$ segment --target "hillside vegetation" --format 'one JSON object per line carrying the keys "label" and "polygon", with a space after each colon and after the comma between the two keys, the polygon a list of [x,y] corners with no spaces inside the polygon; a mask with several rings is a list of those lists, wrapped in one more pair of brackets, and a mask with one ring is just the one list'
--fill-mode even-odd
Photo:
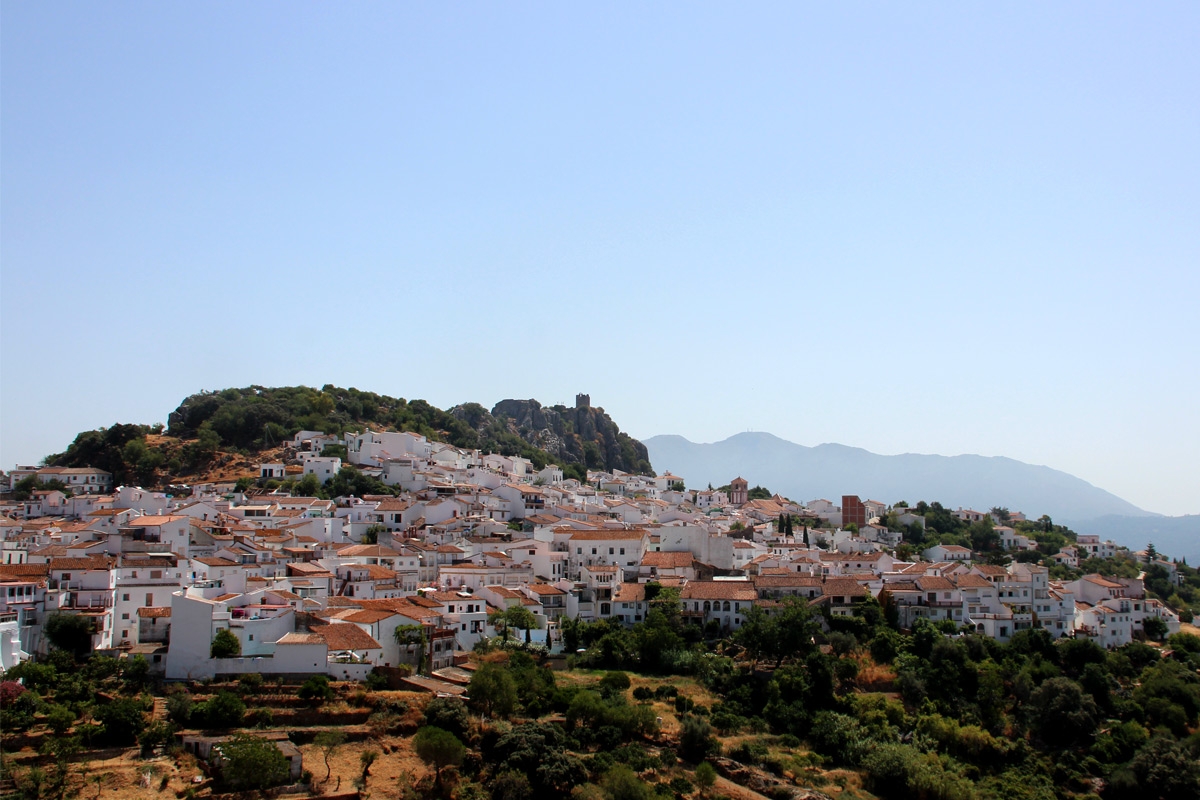
{"label": "hillside vegetation", "polygon": [[277,456],[279,447],[302,429],[334,434],[366,429],[408,431],[462,448],[526,457],[538,468],[557,462],[569,477],[584,478],[588,469],[651,473],[646,447],[620,430],[600,408],[543,407],[535,400],[504,400],[489,411],[477,403],[467,403],[445,411],[419,399],[411,400],[327,385],[318,390],[304,386],[271,388],[258,386],[199,393],[187,397],[169,416],[167,428],[124,423],[79,434],[66,451],[46,457],[47,465],[71,467],[93,466],[113,473],[115,484],[134,483],[149,487],[198,479],[229,479],[251,474],[253,463],[265,455]]}

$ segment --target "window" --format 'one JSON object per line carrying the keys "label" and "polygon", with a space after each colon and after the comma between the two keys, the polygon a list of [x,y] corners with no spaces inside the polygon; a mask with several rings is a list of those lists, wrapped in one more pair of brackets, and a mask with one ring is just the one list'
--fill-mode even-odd
{"label": "window", "polygon": [[594,555],[598,554],[597,553],[597,548],[594,548],[594,546],[591,550],[591,554]]}
{"label": "window", "polygon": [[248,639],[250,641],[254,641],[254,634],[249,634]]}
{"label": "window", "polygon": [[614,553],[614,548],[610,547],[609,550],[609,555],[613,555]]}
{"label": "window", "polygon": [[126,593],[125,592],[122,596],[122,600],[125,601],[129,601],[130,599],[130,594]]}
{"label": "window", "polygon": [[582,547],[577,547],[577,555],[580,554],[582,554]]}
{"label": "window", "polygon": [[153,593],[146,593],[145,598],[145,604],[143,605],[149,606],[153,606]]}
{"label": "window", "polygon": [[152,570],[150,574],[151,579],[162,579],[162,570]]}
{"label": "window", "polygon": [[130,617],[129,613],[123,613],[122,616],[122,620],[128,620]]}

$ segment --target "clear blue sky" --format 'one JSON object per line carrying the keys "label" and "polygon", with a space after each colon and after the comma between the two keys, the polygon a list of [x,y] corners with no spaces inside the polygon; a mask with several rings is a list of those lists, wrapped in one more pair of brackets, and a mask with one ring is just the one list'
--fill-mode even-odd
{"label": "clear blue sky", "polygon": [[1066,470],[1154,512],[1200,514],[1200,7],[1194,3],[924,4],[482,4],[54,3],[3,3],[0,58],[0,467],[62,451],[76,432],[118,422],[161,422],[187,393],[233,386],[332,383],[448,405],[513,397],[569,402],[582,390],[635,437],[672,433],[707,442],[754,428],[807,445],[836,441],[882,452],[1003,455]]}

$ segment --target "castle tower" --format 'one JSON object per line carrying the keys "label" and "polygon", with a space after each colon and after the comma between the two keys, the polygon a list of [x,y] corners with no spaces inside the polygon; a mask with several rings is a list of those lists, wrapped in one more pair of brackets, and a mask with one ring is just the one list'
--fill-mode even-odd
{"label": "castle tower", "polygon": [[748,503],[748,482],[739,476],[731,481],[729,499],[731,505],[739,506]]}

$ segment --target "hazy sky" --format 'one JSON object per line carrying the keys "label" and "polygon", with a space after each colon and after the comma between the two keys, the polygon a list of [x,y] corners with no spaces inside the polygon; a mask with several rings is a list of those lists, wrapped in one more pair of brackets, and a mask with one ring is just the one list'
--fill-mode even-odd
{"label": "hazy sky", "polygon": [[525,396],[554,404],[586,391],[635,437],[674,432],[700,442],[761,429],[805,445],[836,441],[880,452],[1002,455],[1066,470],[1154,512],[1200,514],[1200,5],[1194,3],[918,4],[536,4],[8,3],[0,7],[0,467],[62,451],[78,431],[121,422],[160,422],[190,392],[234,386],[331,383],[447,405]]}

